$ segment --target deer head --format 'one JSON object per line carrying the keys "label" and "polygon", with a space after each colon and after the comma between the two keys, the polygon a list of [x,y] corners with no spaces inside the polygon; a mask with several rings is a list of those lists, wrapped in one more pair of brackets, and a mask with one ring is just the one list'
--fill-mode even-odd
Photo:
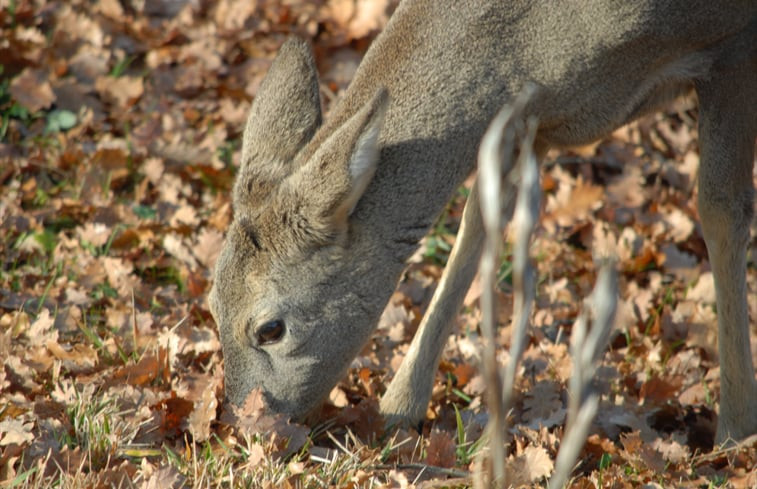
{"label": "deer head", "polygon": [[210,308],[219,327],[225,360],[225,382],[227,399],[240,405],[253,388],[262,388],[271,409],[299,418],[318,405],[344,373],[352,360],[369,337],[383,304],[363,291],[370,290],[371,274],[359,255],[351,214],[372,178],[379,158],[378,140],[389,97],[383,88],[343,123],[325,135],[315,137],[322,125],[318,81],[312,53],[305,42],[292,39],[284,44],[255,97],[244,134],[241,164],[233,190],[234,218],[216,266],[214,283],[209,298]]}

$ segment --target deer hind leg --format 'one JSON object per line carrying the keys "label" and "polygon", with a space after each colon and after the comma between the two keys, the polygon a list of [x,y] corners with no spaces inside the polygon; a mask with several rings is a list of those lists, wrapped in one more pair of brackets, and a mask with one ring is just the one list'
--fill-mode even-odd
{"label": "deer hind leg", "polygon": [[738,440],[757,432],[757,385],[750,347],[750,327],[747,305],[746,262],[750,223],[754,213],[754,190],[752,181],[755,141],[757,134],[757,59],[750,62],[714,73],[710,80],[696,83],[696,87],[700,102],[700,115],[699,128],[701,161],[699,175],[699,212],[716,286],[721,393],[716,441],[720,443],[730,438]]}

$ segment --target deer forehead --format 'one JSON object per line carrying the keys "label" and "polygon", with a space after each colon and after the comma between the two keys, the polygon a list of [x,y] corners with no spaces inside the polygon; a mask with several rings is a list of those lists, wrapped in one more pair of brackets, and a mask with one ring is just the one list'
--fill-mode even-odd
{"label": "deer forehead", "polygon": [[265,220],[258,220],[260,227],[246,218],[237,219],[230,228],[225,245],[217,262],[214,286],[212,292],[212,306],[219,320],[242,319],[237,316],[255,317],[282,315],[293,308],[304,307],[317,298],[311,297],[322,283],[338,273],[341,264],[345,262],[345,249],[338,245],[320,245],[301,234],[302,230],[295,225],[287,227],[274,225],[267,221],[281,219],[266,212]]}

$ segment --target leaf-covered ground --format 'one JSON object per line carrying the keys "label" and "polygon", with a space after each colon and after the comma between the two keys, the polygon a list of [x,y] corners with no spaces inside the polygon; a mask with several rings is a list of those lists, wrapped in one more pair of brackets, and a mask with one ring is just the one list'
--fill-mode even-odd
{"label": "leaf-covered ground", "polygon": [[[367,46],[386,21],[394,1],[219,0],[0,0],[0,361],[0,487],[466,487],[476,469],[473,455],[487,416],[481,397],[485,387],[478,369],[480,288],[474,283],[438,371],[428,418],[421,431],[383,432],[376,402],[402,357],[440,275],[460,216],[466,190],[461,188],[413,260],[371,340],[317,418],[304,427],[266,413],[255,395],[240,409],[223,406],[223,363],[217,331],[206,302],[213,265],[231,216],[229,193],[238,162],[241,131],[253,96],[279,45],[292,33],[312,39],[322,79],[322,93],[326,110],[348,83]],[[757,487],[757,437],[735,447],[712,450],[719,389],[713,285],[695,206],[697,158],[694,103],[682,100],[667,116],[654,116],[620,130],[599,144],[550,155],[541,177],[545,194],[541,224],[532,251],[539,274],[536,310],[517,385],[516,406],[510,417],[508,467],[513,485],[539,486],[552,470],[565,419],[567,380],[572,372],[566,344],[574,320],[595,279],[592,253],[611,248],[621,257],[621,308],[611,346],[603,360],[596,386],[603,394],[599,413],[575,470],[571,487]],[[511,300],[509,261],[505,253],[500,272],[500,361],[507,362]],[[757,318],[757,259],[753,240],[748,280],[750,317]]]}

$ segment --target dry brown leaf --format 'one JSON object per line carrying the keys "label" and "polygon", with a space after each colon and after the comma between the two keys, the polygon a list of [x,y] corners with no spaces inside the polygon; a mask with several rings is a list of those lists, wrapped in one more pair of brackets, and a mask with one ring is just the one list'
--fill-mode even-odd
{"label": "dry brown leaf", "polygon": [[407,476],[403,473],[393,469],[389,473],[389,477],[394,484],[390,487],[396,487],[400,489],[410,489],[415,486],[409,482]]}
{"label": "dry brown leaf", "polygon": [[217,397],[218,383],[208,383],[206,387],[203,391],[201,399],[194,402],[194,407],[188,418],[189,430],[195,441],[205,441],[210,437],[211,431],[210,432],[211,424],[216,419],[216,410],[218,403]]}
{"label": "dry brown leaf", "polygon": [[191,249],[197,260],[209,269],[213,269],[219,254],[223,240],[223,234],[216,230],[207,227],[200,230],[195,246]]}
{"label": "dry brown leaf", "polygon": [[697,383],[682,391],[678,398],[679,402],[683,405],[698,405],[706,403],[711,392],[709,392],[702,383]]}
{"label": "dry brown leaf", "polygon": [[181,205],[169,220],[169,224],[174,227],[176,227],[182,224],[194,227],[198,225],[199,221],[196,210],[192,206],[186,205]]}
{"label": "dry brown leaf", "polygon": [[14,99],[31,113],[35,113],[43,109],[49,108],[56,99],[55,95],[49,82],[47,73],[39,69],[26,68],[22,73],[13,79],[10,84],[9,90]]}
{"label": "dry brown leaf", "polygon": [[653,448],[651,444],[644,442],[640,436],[638,431],[621,434],[621,443],[624,447],[619,453],[620,456],[634,467],[642,467],[651,469],[656,472],[660,472],[664,471],[667,464],[660,452]]}
{"label": "dry brown leaf", "polygon": [[235,31],[243,29],[248,19],[254,14],[256,7],[256,3],[243,0],[221,0],[216,3],[214,15],[215,21],[219,28],[226,31]]}
{"label": "dry brown leaf", "polygon": [[673,244],[667,243],[661,247],[661,258],[660,262],[665,268],[668,273],[673,273],[682,278],[689,280],[693,280],[696,276],[698,272],[697,267],[699,259],[691,254],[681,250]]}
{"label": "dry brown leaf", "polygon": [[119,139],[103,143],[92,156],[92,164],[99,167],[109,170],[125,170],[128,164],[129,155],[128,142]]}
{"label": "dry brown leaf", "polygon": [[615,205],[633,208],[638,208],[647,200],[643,177],[639,168],[631,165],[628,165],[623,168],[624,172],[622,176],[607,186],[607,196],[609,201]]}
{"label": "dry brown leaf", "polygon": [[672,241],[678,243],[686,241],[691,235],[695,227],[693,219],[678,208],[673,208],[661,216],[669,229],[667,234]]}
{"label": "dry brown leaf", "polygon": [[468,383],[477,373],[477,369],[473,366],[467,363],[460,363],[455,366],[453,371],[456,381],[456,387],[461,388],[468,384]]}
{"label": "dry brown leaf", "polygon": [[155,157],[151,157],[146,159],[142,166],[142,170],[145,174],[149,181],[154,185],[158,185],[162,177],[165,170],[165,167],[163,159]]}
{"label": "dry brown leaf", "polygon": [[144,94],[144,86],[142,77],[124,76],[119,77],[103,76],[98,76],[95,82],[95,88],[105,102],[109,103],[121,109],[126,109],[135,103]]}
{"label": "dry brown leaf", "polygon": [[715,292],[714,277],[712,272],[705,272],[699,276],[696,285],[687,291],[686,298],[689,300],[700,303],[710,304],[714,304],[716,297]]}
{"label": "dry brown leaf", "polygon": [[330,403],[336,407],[341,408],[345,407],[349,405],[349,401],[343,389],[338,385],[331,390],[328,398]]}
{"label": "dry brown leaf", "polygon": [[97,248],[106,244],[112,231],[108,226],[103,223],[88,222],[76,229],[76,233],[78,237],[82,242],[91,244]]}
{"label": "dry brown leaf", "polygon": [[257,466],[266,459],[266,453],[264,447],[258,443],[254,443],[249,446],[248,451],[248,458],[247,462],[249,467],[253,468]]}
{"label": "dry brown leaf", "polygon": [[340,412],[337,419],[337,423],[343,425],[347,425],[362,439],[368,440],[378,438],[384,434],[385,422],[378,409],[378,400],[375,398],[366,398],[355,406],[348,406]]}
{"label": "dry brown leaf", "polygon": [[595,142],[578,146],[571,146],[566,150],[571,153],[584,158],[589,158],[595,155],[600,144],[600,140]]}
{"label": "dry brown leaf", "polygon": [[188,328],[183,328],[179,333],[178,341],[175,346],[176,353],[183,355],[200,355],[206,353],[211,353],[221,351],[221,345],[216,331],[206,328],[192,327]]}
{"label": "dry brown leaf", "polygon": [[74,474],[79,473],[84,466],[85,462],[88,457],[86,452],[82,451],[82,449],[79,445],[72,449],[68,445],[64,445],[62,449],[58,450],[51,450],[51,456],[45,460],[47,467],[51,468],[62,469],[63,474]]}
{"label": "dry brown leaf", "polygon": [[163,246],[165,250],[190,268],[197,268],[197,263],[188,246],[184,244],[181,236],[175,233],[166,234],[163,240]]}
{"label": "dry brown leaf", "polygon": [[591,434],[587,439],[585,446],[585,450],[596,457],[598,461],[600,457],[605,454],[614,455],[618,453],[618,449],[614,443],[608,438],[595,434]]}
{"label": "dry brown leaf", "polygon": [[231,404],[226,404],[219,419],[224,424],[231,427],[242,435],[253,435],[264,434],[270,437],[274,445],[276,456],[284,457],[301,449],[307,440],[307,436],[310,430],[300,425],[289,423],[283,415],[277,414],[269,414],[262,390],[255,387],[248,395],[242,407]]}
{"label": "dry brown leaf", "polygon": [[63,365],[68,369],[77,372],[87,371],[93,368],[98,363],[98,355],[97,351],[84,344],[78,343],[70,346],[66,349],[56,341],[50,340],[45,345],[52,355],[63,362]]}
{"label": "dry brown leaf", "polygon": [[221,115],[227,123],[233,126],[242,126],[247,119],[247,117],[251,106],[246,102],[241,103],[237,100],[233,100],[230,98],[225,97],[220,100],[219,105]]}
{"label": "dry brown leaf", "polygon": [[185,476],[173,465],[165,465],[157,469],[144,484],[141,488],[145,489],[177,489],[185,486]]}
{"label": "dry brown leaf", "polygon": [[516,487],[534,483],[551,474],[554,467],[554,463],[551,459],[548,453],[543,447],[530,445],[524,449],[521,454],[509,457],[506,464],[507,477],[508,482],[511,486]]}
{"label": "dry brown leaf", "polygon": [[144,386],[165,375],[165,358],[164,360],[165,352],[162,348],[160,356],[152,355],[146,355],[141,358],[138,363],[122,367],[113,373],[106,385],[113,385],[117,383],[124,382],[134,386]]}
{"label": "dry brown leaf", "polygon": [[366,37],[373,32],[378,32],[386,23],[388,19],[387,14],[388,0],[353,0],[354,4],[354,10],[349,20],[346,32],[348,40],[359,39]]}
{"label": "dry brown leaf", "polygon": [[675,440],[666,440],[656,439],[652,445],[657,451],[661,453],[664,459],[675,464],[681,463],[685,463],[686,461],[691,455],[690,451],[687,446],[683,445]]}
{"label": "dry brown leaf", "polygon": [[[205,38],[193,42],[185,46],[183,46],[179,55],[179,61],[183,63],[200,63],[200,67],[204,72],[209,71],[219,71],[223,66],[223,62],[217,50],[215,39],[209,39]],[[236,14],[233,18],[235,22],[240,20]],[[254,9],[254,5],[249,6]]]}
{"label": "dry brown leaf", "polygon": [[655,377],[651,378],[642,384],[639,395],[642,400],[654,402],[664,402],[675,397],[682,384],[683,379],[679,377],[673,377],[669,376],[664,378],[660,377]]}
{"label": "dry brown leaf", "polygon": [[98,5],[98,9],[102,14],[115,20],[119,20],[123,18],[124,12],[123,8],[118,0],[100,0]]}
{"label": "dry brown leaf", "polygon": [[575,187],[562,184],[555,196],[548,196],[547,209],[550,213],[545,219],[556,221],[558,225],[565,227],[571,226],[579,220],[587,218],[590,211],[595,210],[603,205],[604,188],[590,183],[579,181]]}
{"label": "dry brown leaf", "polygon": [[55,321],[55,318],[50,315],[50,310],[45,307],[40,313],[30,327],[26,334],[30,341],[30,344],[34,346],[38,346],[45,345],[49,340],[57,343],[58,337],[58,330],[52,329]]}
{"label": "dry brown leaf", "polygon": [[136,277],[133,275],[134,267],[132,263],[121,258],[111,257],[106,256],[102,257],[103,265],[107,278],[109,284],[126,298],[137,285]]}
{"label": "dry brown leaf", "polygon": [[730,484],[736,489],[752,489],[757,487],[757,464],[752,469],[745,473],[741,474],[738,473],[733,475],[728,478],[728,484]]}
{"label": "dry brown leaf", "polygon": [[456,463],[456,444],[452,437],[447,432],[438,430],[433,430],[429,436],[428,446],[426,450],[426,463],[433,466],[448,468],[454,467]]}
{"label": "dry brown leaf", "polygon": [[561,397],[561,388],[558,383],[550,381],[540,381],[527,391],[524,398],[523,403],[524,408],[523,419],[531,428],[548,427],[556,426],[564,421],[566,413]]}
{"label": "dry brown leaf", "polygon": [[563,382],[567,382],[572,373],[572,359],[568,352],[568,348],[566,344],[562,343],[547,343],[544,348],[551,359],[550,363],[552,367],[557,375],[557,380]]}
{"label": "dry brown leaf", "polygon": [[388,333],[393,341],[399,342],[405,340],[404,330],[412,323],[413,319],[412,314],[404,304],[395,300],[391,300],[384,310],[378,322],[377,329]]}
{"label": "dry brown leaf", "polygon": [[32,441],[35,437],[32,431],[34,423],[30,421],[15,418],[0,420],[0,446],[7,446],[11,444],[16,444],[20,445]]}

